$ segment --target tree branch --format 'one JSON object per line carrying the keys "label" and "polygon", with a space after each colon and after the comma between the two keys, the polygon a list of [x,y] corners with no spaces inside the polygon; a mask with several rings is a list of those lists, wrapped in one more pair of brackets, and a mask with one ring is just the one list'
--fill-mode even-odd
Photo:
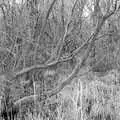
{"label": "tree branch", "polygon": [[102,27],[105,22],[105,20],[112,15],[113,14],[109,15],[108,16],[108,17],[104,17],[103,15],[103,19],[100,19],[96,29],[92,36],[91,37],[91,41],[88,46],[87,50],[86,50],[84,55],[83,56],[80,61],[79,60],[75,68],[69,77],[63,82],[62,82],[60,86],[57,86],[59,87],[55,89],[48,93],[47,93],[49,97],[50,97],[57,94],[58,93],[66,86],[70,84],[74,79],[76,76],[77,78],[77,75],[82,67],[83,67],[88,57],[90,52],[92,49],[92,47],[96,39],[96,38]]}
{"label": "tree branch", "polygon": [[[71,57],[64,59],[60,59],[62,60],[52,62],[48,64],[42,65],[34,65],[28,68],[24,68],[24,69],[18,72],[14,72],[10,73],[14,76],[13,77],[12,79],[16,79],[15,78],[20,76],[35,69],[46,69],[55,65],[59,64],[59,63],[68,61],[74,58],[73,57],[72,55]],[[0,73],[0,75],[4,75],[7,73]]]}
{"label": "tree branch", "polygon": [[76,0],[73,6],[70,14],[70,18],[69,18],[65,27],[65,31],[63,37],[59,40],[57,45],[53,53],[52,54],[51,58],[48,60],[48,63],[52,61],[54,57],[56,57],[56,61],[58,61],[60,58],[63,46],[65,40],[67,35],[70,33],[68,33],[70,22],[71,24],[71,21],[74,11],[76,5],[78,1],[79,0]]}
{"label": "tree branch", "polygon": [[39,41],[42,37],[44,33],[45,27],[46,29],[47,21],[48,19],[54,5],[57,0],[53,0],[53,1],[50,6],[47,12],[44,24],[42,28],[39,36],[38,36],[36,45],[34,53],[35,54],[34,59],[36,65],[36,54],[39,43]]}
{"label": "tree branch", "polygon": [[[114,9],[111,15],[111,11],[110,14],[107,14],[101,19],[100,20],[95,32],[94,32],[88,40],[80,47],[75,51],[74,50],[73,56],[77,55],[80,51],[85,45],[88,45],[88,48],[85,53],[81,60],[81,63],[79,64],[78,65],[75,69],[76,70],[72,70],[74,71],[70,76],[70,78],[67,79],[65,83],[64,83],[59,87],[58,91],[61,91],[59,90],[63,88],[63,85],[64,87],[67,83],[71,83],[71,79],[72,78],[77,75],[75,74],[78,73],[79,69],[78,71],[78,68],[81,68],[84,64],[89,55],[90,52],[92,48],[92,46],[94,42],[95,41],[98,34],[107,18],[109,18],[115,11]],[[56,65],[61,62],[64,62],[69,60],[73,58],[71,57],[69,58],[56,61],[53,62],[45,65],[35,65],[28,68],[26,68],[19,72],[13,72],[13,76],[15,76],[12,78],[16,78],[16,77],[28,72],[34,69],[40,69],[47,68],[51,66]],[[6,73],[1,73],[1,75],[5,74]],[[55,92],[56,91],[52,92],[55,93]],[[69,81],[70,81],[70,82],[66,82]]]}
{"label": "tree branch", "polygon": [[[42,101],[47,99],[49,97],[51,97],[57,94],[65,87],[70,84],[71,84],[71,82],[75,79],[73,78],[77,77],[77,75],[82,67],[83,67],[86,60],[87,59],[92,48],[92,45],[96,39],[96,37],[101,29],[103,24],[104,24],[105,20],[104,22],[104,18],[100,23],[96,29],[96,30],[93,34],[91,38],[91,43],[89,43],[88,48],[85,53],[81,60],[77,62],[77,63],[73,71],[67,79],[63,82],[56,88],[53,90],[49,92],[45,93],[45,98],[43,99],[42,100]],[[34,99],[34,97],[38,97],[38,95],[32,96],[34,95],[27,97],[25,97],[23,98],[18,101],[15,102],[15,106],[16,105],[21,102],[26,101],[30,99]]]}

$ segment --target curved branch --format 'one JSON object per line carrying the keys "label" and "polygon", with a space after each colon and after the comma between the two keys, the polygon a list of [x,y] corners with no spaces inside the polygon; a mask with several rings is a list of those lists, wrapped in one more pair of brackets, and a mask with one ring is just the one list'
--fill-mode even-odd
{"label": "curved branch", "polygon": [[36,95],[29,95],[31,96],[27,96],[20,99],[15,102],[14,105],[17,106],[22,103],[22,104],[25,103],[29,102],[30,101],[34,100],[34,98],[38,98],[40,96]]}
{"label": "curved branch", "polygon": [[[60,83],[62,84],[53,90],[49,92],[45,93],[43,94],[45,94],[43,99],[41,99],[41,102],[47,99],[48,98],[53,96],[57,94],[63,89],[64,89],[65,86],[69,85],[72,81],[74,77],[77,77],[77,73],[79,72],[79,68],[78,64],[77,64],[74,70],[70,76],[69,76],[67,80],[62,83]],[[37,99],[44,96],[34,95],[29,95],[31,96],[27,96],[20,99],[15,102],[14,105],[17,106],[22,103],[26,103],[30,101],[33,101],[35,97]],[[79,73],[79,77],[84,75],[88,73],[93,69],[91,68],[89,69],[84,72],[80,74]],[[95,65],[97,64],[104,59],[105,55],[104,57],[99,60],[101,61],[98,61]]]}
{"label": "curved branch", "polygon": [[[47,99],[48,98],[53,96],[59,93],[65,86],[70,84],[72,82],[75,77],[77,77],[78,72],[79,74],[80,67],[83,67],[79,65],[81,64],[78,63],[75,68],[71,74],[68,78],[68,79],[63,82],[63,83],[53,90],[49,92],[44,93],[44,95],[43,96],[35,95],[27,96],[20,99],[13,104],[16,105],[23,103],[27,103],[26,102],[34,100],[34,98],[40,98],[41,97],[40,101],[41,99],[41,102]],[[89,70],[87,71],[86,72],[79,75],[79,76],[86,75],[84,74],[88,73]]]}
{"label": "curved branch", "polygon": [[[68,85],[72,83],[71,82],[75,79],[73,78],[77,77],[80,70],[85,64],[86,61],[88,57],[90,52],[91,52],[92,46],[94,43],[96,39],[96,38],[98,35],[101,29],[107,18],[108,18],[113,14],[109,13],[111,14],[108,14],[104,16],[103,17],[99,22],[99,24],[98,24],[96,29],[92,36],[90,38],[92,39],[88,40],[91,42],[89,42],[87,50],[86,50],[84,55],[82,57],[80,61],[78,61],[73,71],[67,79],[63,82],[56,88],[53,90],[49,92],[45,93],[45,97],[42,99],[40,100],[43,101],[45,100],[49,97],[51,97],[57,94],[64,88]],[[32,100],[34,100],[35,97],[39,98],[38,97],[40,96],[36,95],[30,95],[32,96],[28,96],[23,98],[19,100],[14,103],[14,106],[18,106],[22,101],[22,103]],[[37,68],[37,66],[36,66],[35,66],[32,68],[30,69]],[[52,63],[54,64],[58,63],[57,61],[56,63]],[[24,71],[23,73],[27,71],[29,70]],[[116,11],[112,12],[113,13]],[[40,67],[39,65],[38,67]],[[46,67],[48,67],[47,65]]]}
{"label": "curved branch", "polygon": [[117,9],[117,6],[118,0],[113,1],[115,2],[113,8],[113,10],[109,10],[104,17],[104,19],[106,19],[113,15]]}
{"label": "curved branch", "polygon": [[[85,54],[87,54],[82,58],[84,58],[83,61],[85,61],[89,55],[89,53],[91,50],[93,44],[98,34],[106,20],[107,19],[115,12],[115,8],[112,13],[111,15],[111,11],[110,13],[105,15],[105,16],[102,17],[102,19],[100,19],[99,23],[96,29],[96,30],[84,44],[83,42],[83,45],[78,48],[78,49],[73,52],[73,56],[76,56],[81,50],[84,46],[88,45],[88,49],[87,49]],[[61,60],[52,62],[52,63],[45,65],[35,65],[28,68],[26,68],[21,71],[16,73],[17,72],[14,72],[14,76],[16,76],[14,78],[28,72],[34,69],[40,69],[47,68],[51,66],[56,65],[61,62],[67,61],[71,59],[72,59],[72,57],[70,58]]]}
{"label": "curved branch", "polygon": [[[18,72],[12,72],[13,76],[12,80],[13,79],[15,79],[15,78],[20,76],[26,73],[35,69],[46,69],[53,66],[58,64],[62,62],[66,62],[74,58],[72,57],[74,56],[70,56],[69,58],[58,60],[60,61],[55,61],[51,63],[43,65],[34,65],[28,68],[24,68],[24,69]],[[3,75],[7,73],[5,73],[0,73],[0,75]]]}
{"label": "curved branch", "polygon": [[[45,98],[43,99],[42,100],[42,101],[47,99],[49,97],[51,97],[57,94],[64,88],[68,85],[72,83],[71,82],[74,80],[75,76],[76,78],[80,70],[84,65],[86,60],[87,59],[92,48],[92,45],[96,39],[96,38],[98,34],[101,29],[104,22],[104,19],[103,21],[102,19],[101,24],[99,24],[96,30],[93,34],[91,38],[91,42],[88,46],[88,48],[85,53],[81,60],[79,61],[78,62],[75,67],[73,71],[67,79],[63,82],[56,88],[53,90],[49,92],[45,93]],[[30,99],[33,99],[34,97],[38,97],[38,95],[34,96],[32,96],[23,98],[16,102],[15,104],[17,104],[21,102],[26,101]]]}

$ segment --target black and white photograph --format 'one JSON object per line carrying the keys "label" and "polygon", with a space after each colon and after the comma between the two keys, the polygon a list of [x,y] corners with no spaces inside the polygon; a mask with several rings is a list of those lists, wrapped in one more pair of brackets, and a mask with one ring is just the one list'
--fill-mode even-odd
{"label": "black and white photograph", "polygon": [[120,120],[120,0],[0,0],[0,120]]}

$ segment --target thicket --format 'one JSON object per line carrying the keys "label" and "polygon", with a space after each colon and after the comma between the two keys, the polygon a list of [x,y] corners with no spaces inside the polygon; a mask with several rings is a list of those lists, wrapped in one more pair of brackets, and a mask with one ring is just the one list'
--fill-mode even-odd
{"label": "thicket", "polygon": [[19,120],[23,119],[28,120],[81,120],[119,120],[120,116],[120,86],[120,42],[120,0],[72,0],[68,1],[62,0],[22,0],[22,2],[18,4],[15,0],[0,0],[0,7],[1,11],[0,16],[0,87],[0,116],[6,120],[17,118]]}

